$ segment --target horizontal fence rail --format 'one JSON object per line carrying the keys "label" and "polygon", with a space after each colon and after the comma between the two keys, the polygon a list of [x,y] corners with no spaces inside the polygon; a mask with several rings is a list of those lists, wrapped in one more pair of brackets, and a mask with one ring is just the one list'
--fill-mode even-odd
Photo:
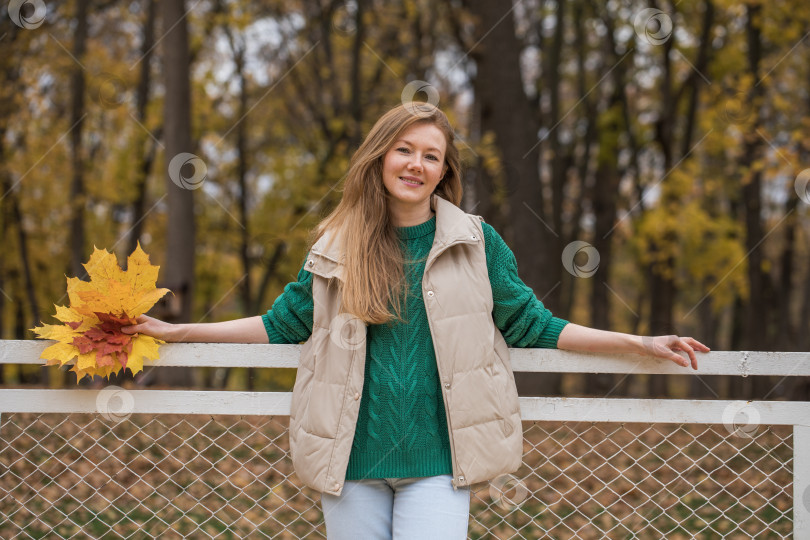
{"label": "horizontal fence rail", "polygon": [[[160,347],[160,361],[144,363],[144,369],[151,367],[224,367],[281,368],[297,368],[301,345],[243,344],[221,343],[168,343]],[[605,373],[642,374],[692,374],[692,369],[688,370],[670,361],[632,354],[612,355],[573,352],[554,349],[510,349],[512,367],[514,372]],[[705,354],[698,354],[699,368],[696,373],[700,375],[723,375],[752,376],[761,375],[810,376],[810,353],[787,352],[713,351]],[[0,364],[43,364],[39,356],[43,350],[54,342],[46,340],[0,340]]]}
{"label": "horizontal fence rail", "polygon": [[[5,389],[0,392],[0,412],[5,413],[96,413],[118,395],[125,394],[127,402],[120,405],[129,413],[146,414],[220,414],[289,416],[291,393],[273,392],[156,390],[129,390],[119,389],[114,391],[92,390]],[[800,402],[656,399],[527,397],[520,397],[522,419],[535,421],[669,423],[724,424],[724,415],[734,408],[745,408],[756,412],[756,424],[810,426],[810,403]],[[746,410],[736,411],[744,414]]]}
{"label": "horizontal fence rail", "polygon": [[[98,390],[17,388],[0,388],[0,538],[86,537],[321,538],[324,534],[318,494],[300,485],[291,467],[287,436],[290,394],[286,392],[160,390],[110,387]],[[633,538],[752,537],[810,538],[810,402],[657,399],[520,397],[524,429],[524,465],[518,472],[473,487],[470,538]],[[697,373],[667,361],[633,355],[595,355],[543,349],[510,349],[514,372],[806,376],[810,375],[810,353],[722,351],[700,355]],[[301,345],[167,344],[161,347],[161,359],[144,370],[173,366],[276,368],[297,368]],[[0,364],[42,364],[39,355],[51,341],[0,341]]]}

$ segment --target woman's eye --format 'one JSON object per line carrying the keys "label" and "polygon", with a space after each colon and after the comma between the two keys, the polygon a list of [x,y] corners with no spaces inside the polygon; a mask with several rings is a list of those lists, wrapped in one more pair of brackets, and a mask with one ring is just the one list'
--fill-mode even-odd
{"label": "woman's eye", "polygon": [[405,153],[409,153],[410,152],[408,148],[402,147],[398,148],[397,147],[397,151]]}
{"label": "woman's eye", "polygon": [[438,158],[435,156],[431,154],[427,154],[429,155],[426,155],[426,158],[434,161],[438,161]]}

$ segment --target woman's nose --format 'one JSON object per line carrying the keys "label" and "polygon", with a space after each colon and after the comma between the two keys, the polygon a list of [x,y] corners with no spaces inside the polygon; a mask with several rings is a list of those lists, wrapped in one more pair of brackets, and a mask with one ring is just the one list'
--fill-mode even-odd
{"label": "woman's nose", "polygon": [[421,171],[422,167],[421,164],[421,160],[419,156],[415,153],[413,154],[412,154],[410,159],[408,163],[408,167],[412,169]]}

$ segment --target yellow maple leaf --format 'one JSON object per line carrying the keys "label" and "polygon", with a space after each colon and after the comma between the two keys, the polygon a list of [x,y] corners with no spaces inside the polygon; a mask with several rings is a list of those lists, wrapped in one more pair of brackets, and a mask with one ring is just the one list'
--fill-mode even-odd
{"label": "yellow maple leaf", "polygon": [[144,290],[150,290],[154,289],[158,274],[159,267],[151,265],[147,254],[138,245],[135,251],[128,257],[127,264],[128,271],[132,276],[130,281],[133,285],[133,292],[141,292]]}
{"label": "yellow maple leaf", "polygon": [[55,344],[48,347],[41,352],[41,358],[50,363],[55,363],[59,365],[64,365],[64,363],[74,360],[77,354],[76,349],[74,346],[68,343],[57,341]]}
{"label": "yellow maple leaf", "polygon": [[143,359],[148,359],[155,360],[159,358],[158,351],[159,344],[161,341],[146,335],[141,335],[133,344],[132,352],[126,366],[134,371],[140,371],[142,368]]}
{"label": "yellow maple leaf", "polygon": [[65,323],[70,322],[74,322],[83,320],[81,314],[74,310],[68,307],[60,306],[56,306],[56,311],[55,318]]}
{"label": "yellow maple leaf", "polygon": [[70,306],[56,306],[55,317],[64,325],[45,325],[32,329],[39,338],[56,340],[56,343],[44,349],[41,356],[48,365],[71,365],[79,380],[86,375],[108,377],[128,367],[133,375],[143,370],[144,360],[158,359],[158,348],[164,341],[140,334],[123,334],[121,327],[135,323],[136,317],[146,312],[170,290],[156,288],[159,267],[150,264],[148,255],[138,246],[128,258],[127,271],[121,269],[114,254],[95,248],[90,260],[84,265],[90,281],[84,281],[77,278],[67,278],[67,290]]}
{"label": "yellow maple leaf", "polygon": [[69,326],[55,325],[44,325],[35,329],[34,330],[38,333],[38,337],[45,339],[50,339],[60,341],[72,340],[72,339],[81,334]]}

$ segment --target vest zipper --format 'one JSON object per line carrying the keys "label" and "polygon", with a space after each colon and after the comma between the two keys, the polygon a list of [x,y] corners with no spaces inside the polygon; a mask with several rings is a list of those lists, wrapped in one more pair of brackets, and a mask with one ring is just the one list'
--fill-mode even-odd
{"label": "vest zipper", "polygon": [[[444,378],[441,364],[438,360],[437,355],[437,369],[439,376],[441,389],[445,411],[450,445],[453,476],[451,482],[455,492],[458,488],[457,482],[460,476],[458,469],[457,459],[454,440],[450,410],[448,404],[446,384],[450,381]],[[429,255],[423,275],[423,293],[424,291],[424,280],[432,263],[447,249],[455,245],[463,243],[472,244],[476,242],[468,239],[457,239],[441,248],[432,258]],[[431,332],[431,337],[434,347],[434,351],[436,350],[435,333],[433,327],[431,312],[430,308],[425,300],[423,294],[423,301],[425,301],[426,314]]]}

